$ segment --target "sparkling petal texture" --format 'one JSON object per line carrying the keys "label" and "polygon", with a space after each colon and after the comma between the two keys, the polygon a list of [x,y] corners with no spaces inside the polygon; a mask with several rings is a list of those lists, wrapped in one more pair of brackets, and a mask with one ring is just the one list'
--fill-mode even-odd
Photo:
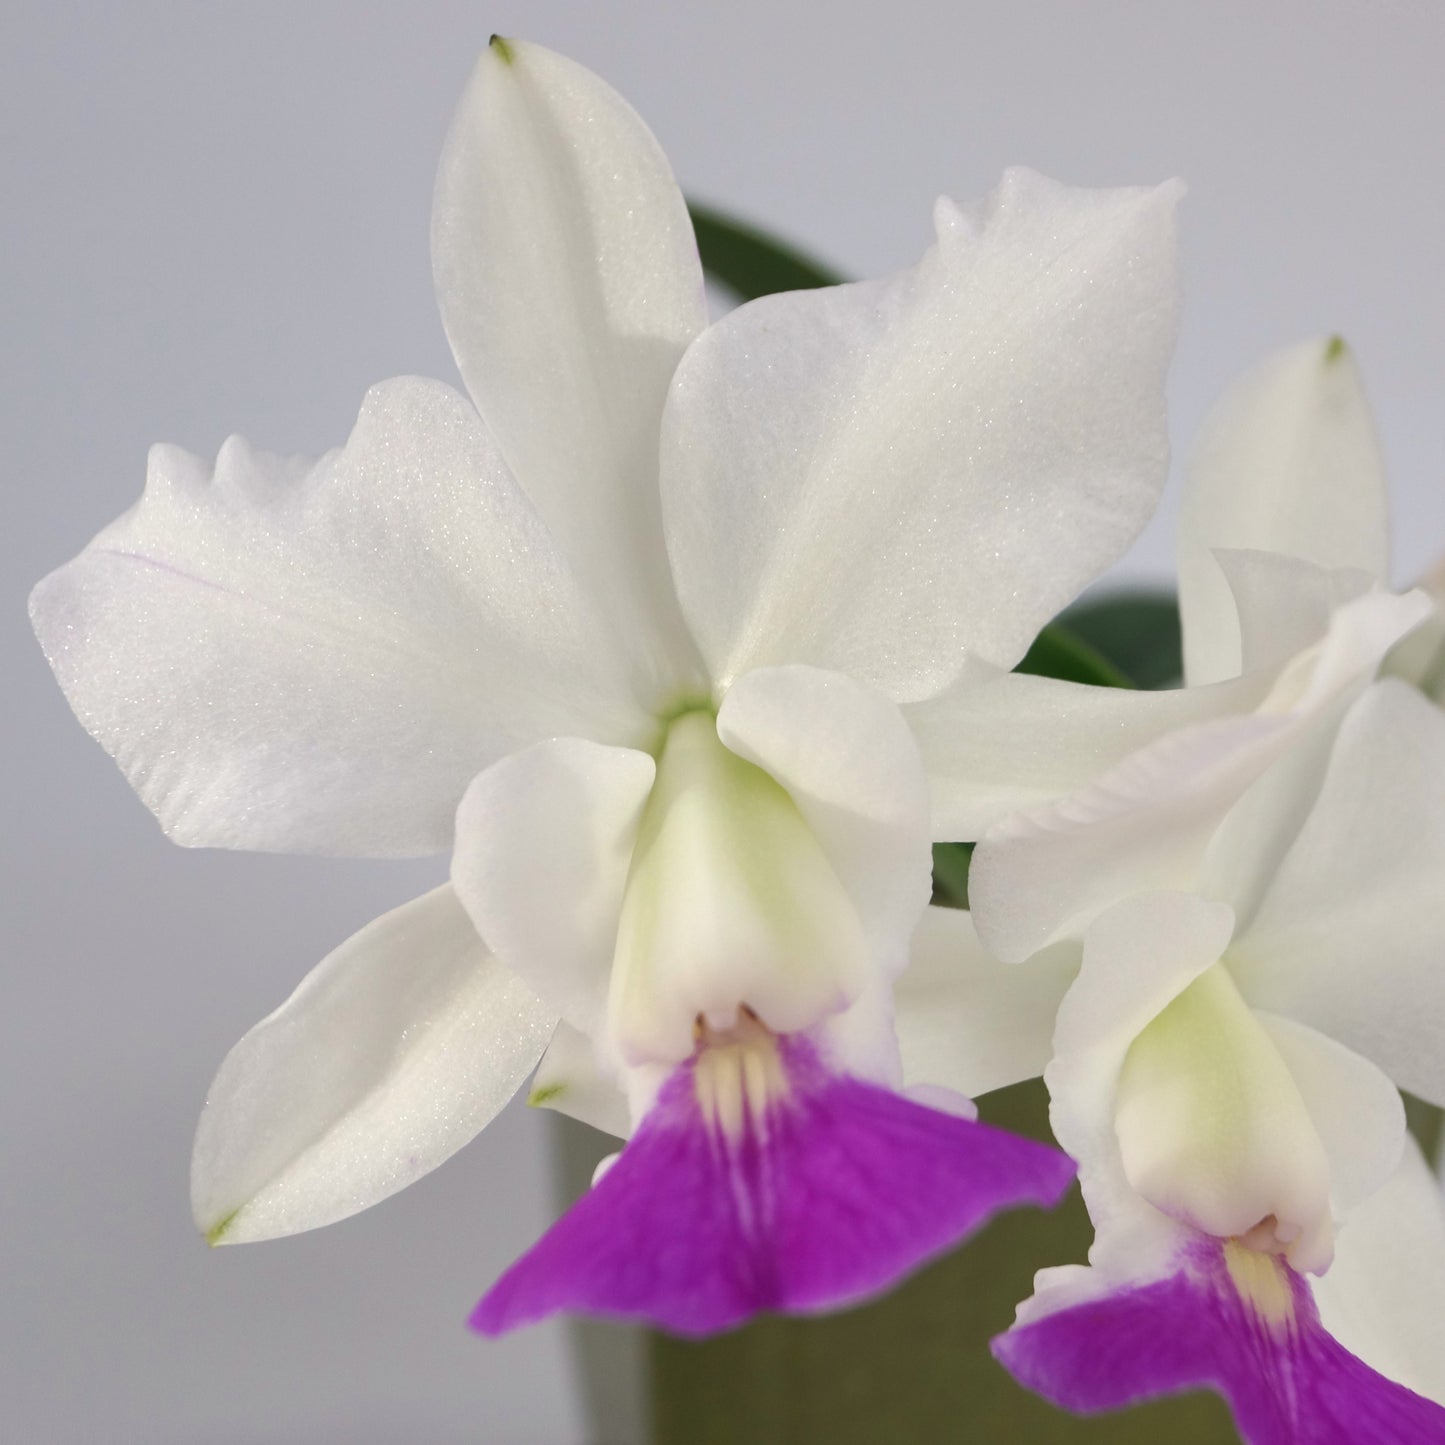
{"label": "sparkling petal texture", "polygon": [[1116,1409],[1153,1397],[1195,1388],[1211,1388],[1227,1398],[1247,1445],[1428,1445],[1445,1440],[1445,1409],[1376,1373],[1348,1351],[1323,1328],[1307,1282],[1286,1267],[1264,1259],[1257,1268],[1278,1273],[1265,1294],[1252,1301],[1239,1288],[1217,1241],[1201,1241],[1169,1277],[1105,1292],[1049,1310],[1047,1292],[1036,1297],[1014,1328],[994,1341],[994,1355],[1022,1383],[1063,1408],[1087,1414]]}
{"label": "sparkling petal texture", "polygon": [[925,699],[953,681],[971,654],[1008,670],[1044,623],[1121,553],[1154,508],[1167,459],[1162,382],[1175,327],[1174,185],[1154,190],[1080,191],[1012,170],[976,215],[940,202],[937,244],[914,269],[883,281],[763,298],[730,314],[693,343],[679,368],[663,419],[662,492],[667,543],[685,612],[715,677],[725,682],[751,667],[796,661],[848,673],[902,702]]}
{"label": "sparkling petal texture", "polygon": [[401,378],[370,391],[348,445],[312,466],[257,453],[235,437],[222,448],[213,473],[178,448],[154,448],[144,498],[73,561],[38,584],[30,606],[38,636],[76,714],[113,756],[172,838],[188,845],[383,856],[428,853],[449,847],[456,802],[477,769],[513,747],[559,731],[629,740],[647,728],[616,645],[598,625],[526,498],[518,491],[470,404],[440,383]]}
{"label": "sparkling petal texture", "polygon": [[346,942],[312,971],[288,1001],[249,1032],[229,1053],[216,1076],[198,1127],[192,1166],[192,1203],[197,1225],[212,1243],[252,1242],[331,1224],[380,1201],[434,1168],[471,1139],[501,1110],[535,1065],[556,1023],[556,1015],[488,954],[447,886],[382,916]]}
{"label": "sparkling petal texture", "polygon": [[852,1304],[880,1291],[1011,1204],[1057,1202],[1073,1176],[1070,1161],[1052,1149],[911,1102],[890,1091],[827,1072],[806,1042],[791,1039],[784,1045],[789,1094],[762,1118],[749,1118],[733,1135],[709,1124],[700,1110],[692,1061],[673,1076],[617,1161],[590,1192],[493,1286],[472,1315],[472,1327],[492,1336],[565,1309],[652,1322],[682,1334],[701,1335],[729,1328],[762,1310],[811,1313]]}
{"label": "sparkling petal texture", "polygon": [[1189,471],[1180,519],[1178,559],[1186,676],[1192,686],[1232,677],[1241,671],[1240,638],[1228,583],[1215,554],[1219,548],[1283,554],[1328,568],[1356,568],[1380,582],[1388,577],[1388,532],[1385,477],[1373,424],[1353,358],[1337,341],[1310,342],[1275,355],[1234,384],[1207,420]]}
{"label": "sparkling petal texture", "polygon": [[668,383],[684,348],[706,324],[702,276],[685,204],[657,142],[631,108],[598,77],[561,55],[524,42],[507,41],[482,55],[449,134],[439,168],[432,227],[433,266],[443,320],[464,379],[516,474],[579,570],[608,605],[636,646],[640,685],[672,687],[680,670],[697,679],[695,652],[679,617],[662,543],[657,485],[658,430]]}

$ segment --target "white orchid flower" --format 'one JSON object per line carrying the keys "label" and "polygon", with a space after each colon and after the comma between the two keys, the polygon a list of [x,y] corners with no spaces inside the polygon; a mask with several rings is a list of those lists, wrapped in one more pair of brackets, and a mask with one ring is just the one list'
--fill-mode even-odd
{"label": "white orchid flower", "polygon": [[[1055,1135],[1076,1159],[1097,1235],[1089,1269],[1047,1270],[995,1352],[1019,1379],[1069,1409],[1092,1412],[1181,1388],[1213,1387],[1228,1397],[1244,1435],[1257,1445],[1445,1439],[1438,1297],[1445,1275],[1445,1216],[1424,1164],[1406,1141],[1397,1083],[1431,1100],[1445,1099],[1445,974],[1437,965],[1445,927],[1445,721],[1399,682],[1369,685],[1386,649],[1427,610],[1421,598],[1384,593],[1384,483],[1353,363],[1336,343],[1286,352],[1243,381],[1214,414],[1190,476],[1179,550],[1189,689],[1161,695],[1140,730],[1168,724],[1086,789],[999,826],[978,848],[970,881],[979,935],[1014,958],[1057,938],[1023,967],[993,965],[993,977],[1027,974],[994,1005],[1010,1047],[995,1074],[1004,1083],[1046,1053]],[[973,1036],[990,1029],[990,965],[976,941],[968,952]],[[1062,1003],[1049,1047],[1050,997]]]}
{"label": "white orchid flower", "polygon": [[1201,867],[1230,865],[1217,857],[1220,823],[1236,808],[1253,813],[1254,825],[1234,830],[1236,877],[1258,877],[1299,827],[1342,714],[1374,677],[1388,651],[1431,611],[1424,594],[1388,592],[1388,521],[1384,475],[1368,407],[1351,354],[1338,340],[1305,344],[1275,356],[1234,385],[1207,423],[1187,477],[1178,548],[1186,687],[1142,696],[1016,674],[975,690],[957,710],[946,787],[961,788],[993,759],[997,787],[1018,798],[1031,785],[1035,799],[989,829],[974,856],[970,884],[980,936],[993,955],[1012,963],[1057,940],[1080,937],[1092,918],[1116,900],[1137,892],[1192,887]]}
{"label": "white orchid flower", "polygon": [[906,1099],[889,995],[930,892],[930,839],[957,835],[955,811],[929,808],[951,761],[937,745],[971,679],[1009,670],[1044,623],[1121,552],[1152,510],[1164,471],[1163,378],[1175,323],[1174,188],[1075,191],[1019,170],[975,209],[939,202],[936,242],[916,267],[882,281],[764,299],[706,327],[702,279],[683,199],[652,136],[620,98],[582,67],[533,45],[496,41],[479,63],[440,162],[432,234],[439,307],[473,405],[439,382],[403,378],[374,388],[345,447],[309,464],[226,443],[213,470],[171,447],[156,448],[143,501],[35,591],[34,623],[72,706],[179,843],[389,857],[454,848],[451,883],[379,920],[340,947],[222,1064],[199,1127],[192,1179],[197,1224],[213,1242],[258,1240],[332,1222],[378,1201],[441,1162],[493,1118],[546,1051],[533,1095],[633,1137],[598,1185],[484,1299],[473,1322],[491,1333],[565,1307],[651,1319],[685,1332],[718,1330],[761,1308],[815,1310],[876,1291],[1007,1203],[1055,1200],[1073,1173],[1061,1154]]}
{"label": "white orchid flower", "polygon": [[[1444,1439],[1445,1333],[1438,1300],[1445,1283],[1445,1201],[1406,1132],[1398,1085],[1445,1105],[1445,968],[1445,717],[1399,680],[1371,687],[1344,719],[1318,799],[1282,860],[1242,887],[1233,868],[1206,869],[1198,891],[1142,894],[1103,912],[1086,931],[1081,972],[1062,1005],[1047,1073],[1055,1135],[1081,1165],[1081,1183],[1097,1232],[1089,1266],[1047,1270],[994,1352],[1021,1381],[1064,1407],[1090,1413],[1185,1388],[1211,1387],[1225,1396],[1251,1445],[1394,1445]],[[1226,826],[1216,858],[1253,851],[1243,815]]]}

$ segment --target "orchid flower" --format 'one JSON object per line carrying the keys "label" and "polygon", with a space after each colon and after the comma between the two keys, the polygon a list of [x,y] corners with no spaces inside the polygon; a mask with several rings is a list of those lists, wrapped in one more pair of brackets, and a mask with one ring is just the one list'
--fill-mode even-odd
{"label": "orchid flower", "polygon": [[[1048,1080],[1056,1138],[1081,1164],[1081,1183],[1097,1232],[1090,1265],[1046,1270],[994,1352],[1018,1379],[1065,1408],[1086,1412],[1117,1408],[1154,1394],[1207,1385],[1225,1395],[1251,1445],[1411,1445],[1444,1439],[1445,1334],[1438,1303],[1445,1284],[1445,1200],[1406,1132],[1397,1083],[1435,1103],[1445,1103],[1445,972],[1439,965],[1445,922],[1445,718],[1399,680],[1371,688],[1344,719],[1318,799],[1292,844],[1259,887],[1243,886],[1229,867],[1206,869],[1197,891],[1139,894],[1098,915],[1085,934],[1082,967],[1059,1013]],[[1216,858],[1252,849],[1243,813],[1226,826]]]}
{"label": "orchid flower", "polygon": [[[1178,544],[1179,590],[1184,636],[1185,688],[1141,695],[1016,674],[976,689],[957,711],[945,787],[960,787],[994,760],[994,786],[1017,797],[1032,786],[1035,800],[989,828],[974,856],[970,884],[980,936],[990,953],[1007,962],[1024,959],[1051,942],[1080,937],[1092,918],[1122,896],[1156,889],[1189,888],[1206,860],[1258,881],[1294,833],[1318,783],[1339,719],[1375,676],[1388,651],[1431,611],[1424,594],[1387,591],[1388,521],[1383,467],[1355,362],[1341,342],[1302,344],[1271,358],[1233,386],[1208,420],[1187,477]],[[1233,860],[1219,858],[1219,825],[1235,807],[1255,814],[1255,824],[1233,830]]]}
{"label": "orchid flower", "polygon": [[346,445],[315,462],[283,460],[228,440],[212,468],[170,446],[153,450],[144,499],[35,591],[33,621],[69,700],[173,838],[184,844],[384,857],[452,850],[451,883],[381,918],[337,949],[222,1063],[199,1126],[191,1181],[197,1225],[213,1243],[267,1239],[344,1218],[413,1181],[477,1134],[541,1061],[532,1096],[632,1137],[597,1184],[485,1298],[473,1323],[491,1333],[570,1307],[707,1333],[765,1309],[822,1310],[878,1290],[1007,1204],[1054,1201],[1073,1173],[1061,1154],[906,1097],[890,993],[930,894],[930,843],[1015,801],[952,779],[947,739],[974,686],[1008,672],[1042,624],[1124,550],[1154,505],[1166,462],[1162,384],[1175,322],[1174,188],[1078,192],[1017,170],[979,207],[938,203],[935,244],[915,267],[883,281],[767,298],[706,326],[702,279],[683,199],[651,134],[619,97],[579,65],[530,44],[496,40],[480,62],[445,145],[431,230],[440,311],[472,404],[441,383],[403,378],[374,388]]}
{"label": "orchid flower", "polygon": [[[1437,952],[1445,932],[1445,719],[1399,682],[1370,683],[1387,648],[1428,610],[1422,598],[1384,593],[1384,489],[1367,413],[1349,355],[1335,342],[1286,352],[1236,386],[1212,418],[1189,478],[1180,548],[1187,679],[1197,685],[1161,696],[1152,725],[1181,720],[1076,793],[1003,822],[979,845],[970,882],[977,939],[955,924],[972,989],[969,1047],[997,1009],[1009,1054],[996,1072],[1002,1083],[1046,1054],[1055,1137],[1075,1157],[1097,1234],[1090,1267],[1046,1271],[995,1352],[1018,1378],[1068,1409],[1098,1411],[1176,1389],[1210,1385],[1228,1397],[1244,1434],[1255,1443],[1445,1439],[1436,1302],[1445,1273],[1445,1217],[1426,1168],[1406,1142],[1398,1084],[1432,1101],[1445,1098],[1439,1036],[1445,993]],[[991,1004],[986,946],[1018,959],[1052,938],[1026,965],[993,966],[994,975],[1028,974]],[[1047,1047],[1051,1000],[1063,1000]]]}

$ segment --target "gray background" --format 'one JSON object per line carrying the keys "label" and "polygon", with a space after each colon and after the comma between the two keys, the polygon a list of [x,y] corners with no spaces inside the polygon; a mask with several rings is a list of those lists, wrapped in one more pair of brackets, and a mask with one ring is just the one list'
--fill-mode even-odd
{"label": "gray background", "polygon": [[[550,1208],[550,1130],[518,1107],[448,1166],[381,1208],[329,1230],[276,1244],[207,1252],[192,1234],[185,1191],[190,1134],[211,1073],[227,1048],[343,936],[437,877],[439,865],[370,865],[182,851],[171,846],[67,712],[23,620],[25,591],[139,494],[147,443],[168,438],[210,455],[229,430],[281,451],[317,451],[345,437],[365,386],[392,373],[454,374],[429,293],[426,217],[438,143],[474,56],[493,29],[550,42],[607,76],[649,119],[691,191],[767,222],[861,275],[908,263],[925,243],[933,194],[977,195],[1014,161],[1084,184],[1186,177],[1187,318],[1174,380],[1175,440],[1186,444],[1209,401],[1235,372],[1278,344],[1337,329],[1355,343],[1376,401],[1396,486],[1399,577],[1411,577],[1445,546],[1442,265],[1445,6],[1380,3],[805,3],[795,0],[406,4],[5,4],[0,9],[0,323],[5,519],[0,641],[6,706],[3,994],[3,1286],[0,1290],[0,1434],[18,1441],[581,1442],[585,1437],[575,1379],[559,1326],[484,1345],[459,1326],[479,1290],[541,1229]],[[1167,577],[1172,503],[1124,567],[1131,576]]]}

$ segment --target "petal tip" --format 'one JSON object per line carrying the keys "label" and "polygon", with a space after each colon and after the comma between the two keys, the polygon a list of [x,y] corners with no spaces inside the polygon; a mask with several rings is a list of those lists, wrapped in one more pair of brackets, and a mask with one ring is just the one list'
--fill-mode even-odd
{"label": "petal tip", "polygon": [[489,39],[489,48],[504,65],[511,66],[515,63],[515,50],[514,43],[501,35],[493,33]]}
{"label": "petal tip", "polygon": [[223,1245],[241,1242],[233,1235],[233,1228],[241,1212],[239,1206],[209,1225],[198,1218],[195,1223],[207,1245],[213,1248]]}

